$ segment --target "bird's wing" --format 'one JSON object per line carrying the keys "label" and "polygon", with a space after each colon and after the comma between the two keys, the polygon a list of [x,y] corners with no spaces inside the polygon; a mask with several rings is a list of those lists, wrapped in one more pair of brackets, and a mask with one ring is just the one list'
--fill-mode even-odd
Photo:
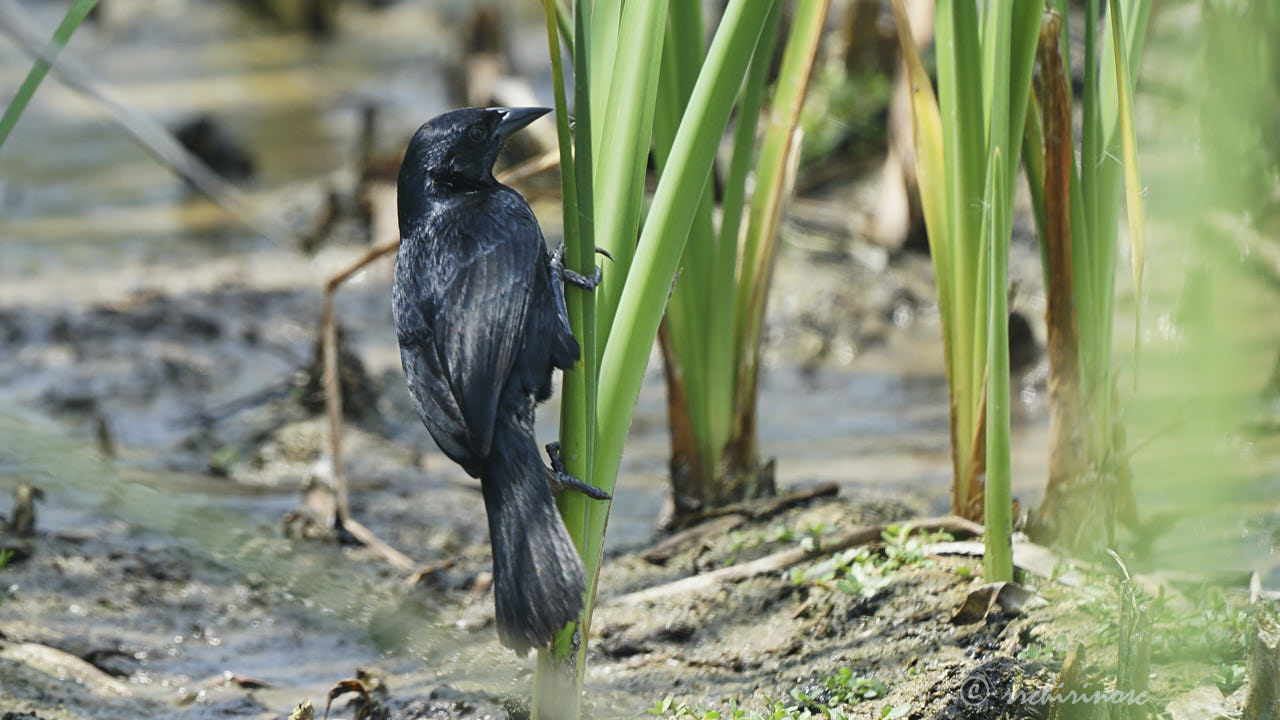
{"label": "bird's wing", "polygon": [[464,467],[469,474],[477,476],[479,472],[478,458],[472,455],[470,436],[465,420],[449,385],[440,359],[430,335],[420,335],[412,338],[401,337],[401,358],[410,393],[420,417],[443,452]]}
{"label": "bird's wing", "polygon": [[[546,273],[542,236],[532,212],[522,200],[517,203],[501,203],[491,216],[494,221],[484,223],[484,237],[471,235],[472,251],[461,261],[452,277],[439,277],[440,284],[435,291],[434,317],[426,318],[433,329],[433,347],[450,397],[437,398],[441,407],[452,403],[460,413],[473,457],[483,458],[489,454],[501,393],[525,342],[538,272]],[[430,388],[444,390],[440,383],[432,383]]]}

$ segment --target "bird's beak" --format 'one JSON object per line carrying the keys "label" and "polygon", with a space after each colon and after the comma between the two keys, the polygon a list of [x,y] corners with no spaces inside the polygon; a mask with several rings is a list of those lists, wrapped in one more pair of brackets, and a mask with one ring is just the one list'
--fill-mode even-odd
{"label": "bird's beak", "polygon": [[489,108],[498,113],[501,119],[494,133],[500,140],[504,141],[513,134],[547,113],[551,112],[551,108],[533,107],[526,107],[522,108]]}

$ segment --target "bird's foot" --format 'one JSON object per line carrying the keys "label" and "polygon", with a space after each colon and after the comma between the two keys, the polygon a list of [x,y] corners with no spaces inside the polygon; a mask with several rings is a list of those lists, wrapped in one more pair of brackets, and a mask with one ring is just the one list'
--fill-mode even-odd
{"label": "bird's foot", "polygon": [[579,288],[586,290],[592,290],[598,286],[602,278],[602,268],[596,267],[590,277],[585,276],[567,268],[563,269],[563,275],[565,282]]}
{"label": "bird's foot", "polygon": [[583,482],[567,472],[560,455],[560,445],[559,441],[553,441],[545,446],[551,465],[548,476],[553,492],[557,493],[567,490],[574,490],[596,500],[611,500],[610,494],[596,487]]}
{"label": "bird's foot", "polygon": [[[585,290],[592,290],[599,285],[602,277],[602,270],[596,266],[590,278],[564,266],[564,246],[562,242],[551,251],[550,258],[553,274],[559,275],[566,283]],[[600,248],[596,248],[596,252],[612,260],[612,255]]]}

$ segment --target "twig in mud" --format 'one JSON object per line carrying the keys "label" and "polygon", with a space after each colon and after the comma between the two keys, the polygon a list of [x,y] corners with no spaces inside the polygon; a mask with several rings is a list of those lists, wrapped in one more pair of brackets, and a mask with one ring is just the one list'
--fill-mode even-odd
{"label": "twig in mud", "polygon": [[430,577],[441,571],[451,568],[455,563],[455,559],[447,559],[420,568],[405,579],[404,584],[407,587],[414,587],[425,579]]}
{"label": "twig in mud", "polygon": [[[330,277],[324,288],[321,335],[322,355],[322,384],[325,396],[325,407],[329,427],[330,461],[336,512],[335,524],[349,533],[359,542],[367,546],[397,569],[409,571],[419,567],[413,560],[378,538],[367,528],[351,517],[348,500],[348,489],[342,463],[341,440],[343,433],[342,398],[337,347],[337,324],[334,309],[335,294],[340,286],[369,264],[398,250],[401,241],[397,238],[374,246],[353,264]],[[518,182],[558,165],[559,151],[536,157],[498,175],[499,182]]]}
{"label": "twig in mud", "polygon": [[[1076,586],[1083,584],[1083,580],[1079,578],[1066,579],[1061,574],[1061,570],[1073,571],[1077,566],[1046,547],[1031,542],[1015,541],[1013,545],[1013,560],[1015,567],[1042,578],[1055,579],[1066,584]],[[982,558],[985,551],[983,543],[979,541],[935,542],[924,547],[924,553],[931,555],[956,555]]]}
{"label": "twig in mud", "polygon": [[785,569],[807,560],[840,552],[853,547],[878,541],[891,526],[909,524],[913,531],[930,532],[944,531],[956,535],[972,536],[982,532],[981,526],[957,516],[946,516],[915,521],[877,524],[860,527],[814,548],[796,547],[774,553],[752,561],[685,578],[613,598],[609,604],[624,605],[637,604],[718,586],[723,583],[734,582]]}
{"label": "twig in mud", "polygon": [[374,247],[352,265],[330,278],[325,287],[322,316],[322,352],[323,366],[322,381],[325,394],[326,413],[330,430],[330,457],[337,525],[348,532],[361,543],[369,547],[398,569],[411,570],[417,566],[412,559],[380,540],[371,531],[350,517],[347,485],[344,473],[341,453],[342,421],[342,402],[337,355],[337,325],[334,315],[334,299],[337,288],[361,269],[380,258],[396,251],[400,245],[398,239]]}
{"label": "twig in mud", "polygon": [[133,692],[128,685],[107,674],[95,666],[81,658],[61,650],[34,642],[0,644],[0,660],[27,667],[53,677],[74,677],[77,683],[99,698],[128,698],[133,696]]}
{"label": "twig in mud", "polygon": [[745,518],[740,515],[733,514],[704,522],[687,528],[673,534],[643,553],[643,559],[654,564],[663,564],[691,541],[706,535],[721,535],[729,532],[745,522]]}
{"label": "twig in mud", "polygon": [[679,520],[685,526],[729,515],[738,515],[757,520],[769,517],[791,507],[816,498],[834,496],[839,493],[839,485],[835,483],[824,484],[771,497],[737,503],[699,513]]}

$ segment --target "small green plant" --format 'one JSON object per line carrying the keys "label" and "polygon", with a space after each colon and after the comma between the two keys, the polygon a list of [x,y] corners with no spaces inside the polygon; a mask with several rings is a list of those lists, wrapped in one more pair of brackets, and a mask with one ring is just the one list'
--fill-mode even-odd
{"label": "small green plant", "polygon": [[858,562],[851,563],[843,568],[843,575],[835,584],[836,589],[849,594],[857,594],[866,597],[871,597],[889,582],[892,571],[886,571],[865,558]]}
{"label": "small green plant", "polygon": [[1221,668],[1213,680],[1222,686],[1233,676],[1222,674],[1222,669],[1242,664],[1247,657],[1248,639],[1253,620],[1250,610],[1243,600],[1212,586],[1194,586],[1186,589],[1183,596],[1187,602],[1179,604],[1163,593],[1153,596],[1137,586],[1126,587],[1122,581],[1108,579],[1109,592],[1085,602],[1080,607],[1095,623],[1094,640],[1100,648],[1115,648],[1122,641],[1122,633],[1117,608],[1131,592],[1138,607],[1150,620],[1150,652],[1152,662],[1163,663],[1177,662],[1191,658]]}
{"label": "small green plant", "polygon": [[1060,662],[1066,657],[1069,650],[1069,642],[1065,636],[1060,635],[1043,642],[1031,641],[1017,654],[1020,660],[1043,662]]}
{"label": "small green plant", "polygon": [[[881,680],[857,676],[848,668],[843,668],[832,675],[814,682],[807,690],[796,688],[791,691],[789,701],[763,696],[765,711],[745,711],[734,700],[721,710],[710,709],[699,705],[691,707],[668,694],[645,711],[652,715],[673,720],[845,720],[848,716],[847,711],[860,703],[883,697],[888,690],[888,685]],[[909,714],[910,706],[904,705],[894,706],[886,705],[877,716],[883,720],[897,720]]]}
{"label": "small green plant", "polygon": [[881,697],[887,692],[888,687],[884,682],[878,679],[855,676],[850,668],[842,668],[824,681],[828,693],[827,704],[837,704],[853,705],[865,700],[869,700]]}
{"label": "small green plant", "polygon": [[885,544],[884,552],[885,556],[884,569],[895,570],[906,565],[912,565],[924,567],[933,564],[924,553],[924,548],[931,544],[951,541],[955,538],[945,531],[929,533],[912,533],[913,528],[908,524],[891,526],[881,534]]}
{"label": "small green plant", "polygon": [[1175,609],[1170,599],[1162,595],[1150,601],[1150,610],[1153,620],[1152,656],[1157,660],[1168,661],[1193,657],[1221,666],[1243,661],[1246,656],[1252,617],[1242,599],[1232,597],[1215,587],[1203,586],[1189,589],[1185,595],[1190,601],[1190,607],[1180,611]]}
{"label": "small green plant", "polygon": [[1229,696],[1245,683],[1247,679],[1247,669],[1243,663],[1233,663],[1218,668],[1214,671],[1211,680],[1225,696]]}
{"label": "small green plant", "polygon": [[[798,535],[792,528],[780,523],[772,527],[765,535],[766,542],[786,543],[796,540]],[[809,532],[807,528],[805,532]]]}
{"label": "small green plant", "polygon": [[890,581],[894,573],[905,566],[928,567],[934,562],[924,553],[924,548],[930,543],[950,541],[952,537],[946,532],[912,534],[910,525],[894,526],[889,527],[882,535],[885,545],[879,552],[868,548],[854,548],[811,566],[792,568],[789,574],[790,582],[797,585],[817,585],[867,597],[873,596]]}
{"label": "small green plant", "polygon": [[760,537],[758,535],[753,538],[749,538],[740,531],[734,530],[729,533],[730,544],[726,551],[724,562],[726,566],[731,565],[735,563],[739,552],[749,547],[753,547],[759,544]]}
{"label": "small green plant", "polygon": [[748,533],[735,530],[729,532],[729,543],[723,565],[731,565],[736,562],[741,551],[754,548],[766,544],[780,544],[793,542],[799,540],[803,547],[810,552],[816,551],[821,537],[830,533],[832,529],[823,523],[819,522],[806,525],[800,532],[782,523],[777,523],[767,531]]}
{"label": "small green plant", "polygon": [[881,698],[888,692],[888,684],[879,679],[855,675],[851,668],[841,668],[831,675],[814,681],[804,687],[792,689],[789,694],[795,711],[812,713],[814,717],[837,718],[844,717],[847,710],[864,702]]}
{"label": "small green plant", "polygon": [[691,708],[687,704],[675,701],[673,696],[668,695],[654,704],[647,712],[660,717],[681,720],[759,720],[763,717],[756,713],[748,714],[737,705],[736,701],[731,701],[725,711],[719,711],[705,708],[699,705]]}
{"label": "small green plant", "polygon": [[747,716],[747,720],[809,720],[823,716],[815,715],[806,709],[797,712],[794,708],[788,707],[782,700],[775,700],[765,697],[767,708],[764,712],[752,712]]}
{"label": "small green plant", "polygon": [[806,523],[802,530],[805,535],[816,539],[829,534],[832,532],[832,528],[825,523],[820,521]]}

